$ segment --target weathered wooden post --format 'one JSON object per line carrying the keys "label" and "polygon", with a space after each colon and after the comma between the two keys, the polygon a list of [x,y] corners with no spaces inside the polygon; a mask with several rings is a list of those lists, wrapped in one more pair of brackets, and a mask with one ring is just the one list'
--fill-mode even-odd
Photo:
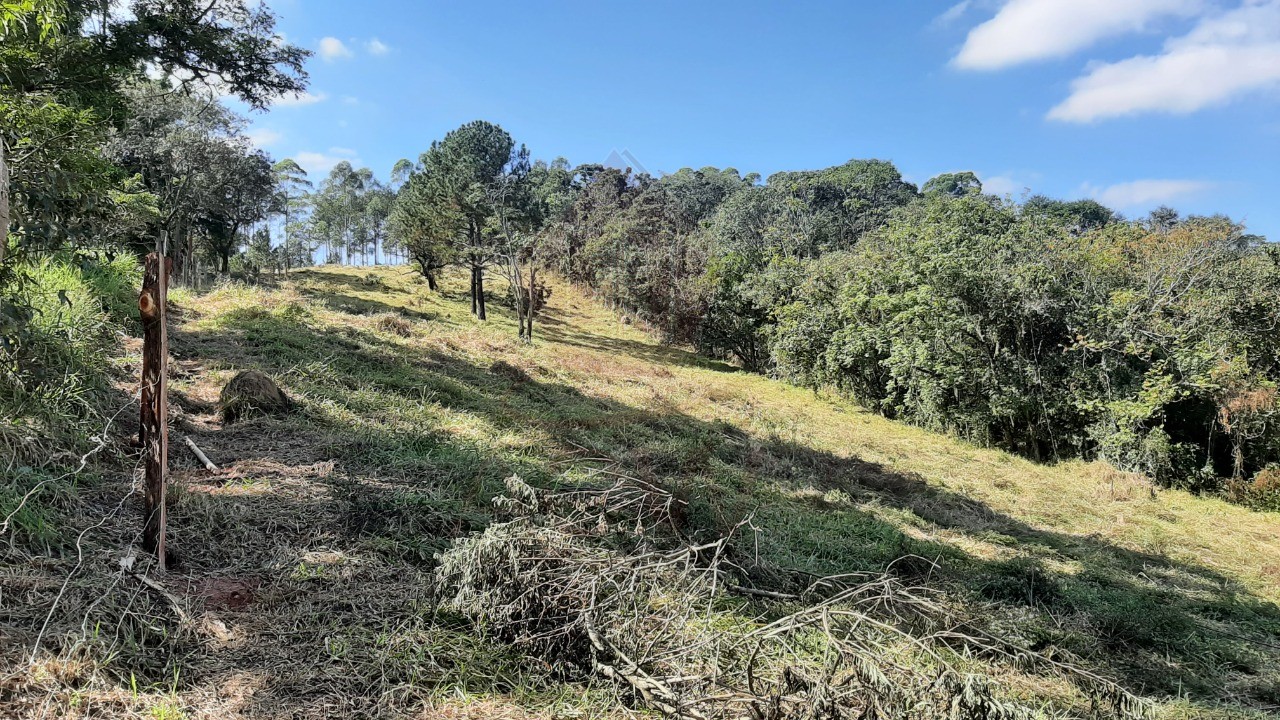
{"label": "weathered wooden post", "polygon": [[143,356],[141,394],[141,439],[145,455],[144,521],[143,548],[156,554],[158,571],[164,572],[166,568],[165,534],[166,522],[165,498],[167,479],[168,440],[167,407],[167,343],[166,320],[167,287],[171,261],[159,250],[146,256],[143,284],[139,300],[139,308],[143,326]]}

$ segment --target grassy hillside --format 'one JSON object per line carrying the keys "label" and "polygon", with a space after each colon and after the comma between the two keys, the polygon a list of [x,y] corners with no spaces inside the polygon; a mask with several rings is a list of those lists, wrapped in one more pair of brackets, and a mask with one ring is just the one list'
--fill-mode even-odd
{"label": "grassy hillside", "polygon": [[[464,278],[449,278],[436,295],[407,268],[299,271],[275,288],[224,287],[203,295],[175,289],[171,538],[181,563],[155,588],[118,569],[139,524],[131,466],[105,467],[56,500],[67,525],[59,538],[24,550],[32,560],[0,579],[4,669],[0,716],[283,717],[599,717],[625,714],[617,686],[565,677],[552,663],[534,661],[434,603],[431,578],[436,553],[493,522],[492,500],[512,473],[540,488],[624,475],[667,488],[684,501],[683,521],[695,539],[737,530],[738,544],[775,575],[758,578],[761,589],[790,591],[798,578],[879,571],[929,589],[959,617],[1019,646],[1087,668],[1157,702],[1156,717],[1263,717],[1280,709],[1280,517],[1176,491],[1153,492],[1143,479],[1082,462],[1041,465],[885,420],[838,399],[814,394],[656,343],[575,289],[557,284],[530,347],[516,343],[514,321],[497,306],[486,324],[469,317]],[[1090,703],[1075,685],[1061,678],[962,654],[955,661],[994,678],[1005,695],[1046,713],[1088,717]],[[238,371],[250,368],[271,373],[298,404],[291,415],[224,425],[217,414],[218,389]],[[210,475],[183,449],[180,436],[191,436],[223,470]],[[747,600],[726,610],[748,624],[769,612]]]}

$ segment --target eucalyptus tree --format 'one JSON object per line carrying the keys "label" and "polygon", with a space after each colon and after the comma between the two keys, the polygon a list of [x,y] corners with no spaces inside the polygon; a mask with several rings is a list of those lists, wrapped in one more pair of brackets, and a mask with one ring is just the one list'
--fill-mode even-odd
{"label": "eucalyptus tree", "polygon": [[286,273],[291,269],[293,259],[295,255],[291,247],[291,211],[300,205],[306,196],[307,190],[314,186],[309,180],[306,172],[294,159],[286,158],[274,164],[272,168],[276,190],[277,208],[283,218],[283,268]]}
{"label": "eucalyptus tree", "polygon": [[372,174],[367,170],[357,170],[346,160],[335,165],[312,198],[312,214],[310,220],[322,231],[326,247],[326,262],[334,262],[336,248],[337,263],[350,263],[353,243],[360,229],[363,192]]}
{"label": "eucalyptus tree", "polygon": [[417,165],[408,159],[402,158],[395,163],[390,174],[390,185],[393,191],[398,192],[408,181],[413,173],[419,169]]}
{"label": "eucalyptus tree", "polygon": [[362,217],[361,228],[365,241],[371,248],[375,265],[386,259],[390,242],[389,222],[396,195],[392,189],[375,178],[371,178],[362,197]]}

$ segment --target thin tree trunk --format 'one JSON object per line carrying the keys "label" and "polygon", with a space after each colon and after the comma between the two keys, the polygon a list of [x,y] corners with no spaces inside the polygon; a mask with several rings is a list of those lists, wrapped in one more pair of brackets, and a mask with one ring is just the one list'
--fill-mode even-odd
{"label": "thin tree trunk", "polygon": [[167,337],[165,321],[170,260],[158,251],[147,255],[142,291],[138,299],[144,334],[143,362],[141,391],[141,429],[140,433],[145,455],[145,478],[143,548],[156,554],[159,572],[166,570],[166,552],[165,543],[166,515],[165,500],[167,477],[168,424],[167,419]]}
{"label": "thin tree trunk", "polygon": [[5,155],[4,139],[0,135],[0,265],[4,262],[7,249],[8,234],[10,219],[9,171]]}
{"label": "thin tree trunk", "polygon": [[430,291],[434,292],[438,292],[438,282],[434,272],[430,271],[425,274],[428,284]]}
{"label": "thin tree trunk", "polygon": [[478,315],[478,305],[477,284],[476,280],[477,276],[476,269],[473,265],[470,270],[471,274],[470,297],[471,295],[471,310],[474,315]]}
{"label": "thin tree trunk", "polygon": [[484,285],[483,268],[477,268],[476,273],[476,290],[478,306],[478,318],[483,321],[487,319],[485,297]]}
{"label": "thin tree trunk", "polygon": [[506,261],[507,275],[513,298],[515,312],[517,317],[518,337],[522,342],[525,338],[525,294],[518,262],[515,257],[508,257]]}
{"label": "thin tree trunk", "polygon": [[283,230],[284,236],[283,242],[285,259],[284,268],[284,274],[287,276],[291,268],[291,257],[289,227],[288,198],[286,194],[285,204],[283,212],[284,222],[284,226]]}
{"label": "thin tree trunk", "polygon": [[536,270],[536,266],[531,263],[530,268],[529,297],[529,302],[527,312],[527,329],[525,335],[527,342],[532,343],[533,337],[533,323],[535,315],[539,308],[537,304],[539,299],[537,295]]}

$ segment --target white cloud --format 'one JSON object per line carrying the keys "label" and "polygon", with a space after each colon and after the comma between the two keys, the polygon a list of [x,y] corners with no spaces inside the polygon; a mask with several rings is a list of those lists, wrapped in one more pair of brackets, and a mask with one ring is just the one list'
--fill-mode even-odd
{"label": "white cloud", "polygon": [[246,135],[252,145],[258,148],[265,148],[275,144],[283,138],[283,135],[279,132],[269,128],[255,128],[247,132]]}
{"label": "white cloud", "polygon": [[313,94],[305,91],[296,95],[287,95],[279,97],[273,101],[273,105],[277,107],[293,107],[310,105],[322,102],[328,98],[327,94],[323,93]]}
{"label": "white cloud", "polygon": [[1030,61],[1064,56],[1106,38],[1143,30],[1154,20],[1171,16],[1193,16],[1201,10],[1205,0],[1008,0],[994,17],[971,30],[953,62],[957,67],[973,70],[994,70]]}
{"label": "white cloud", "polygon": [[341,100],[344,105],[354,106],[359,104],[359,99],[354,96],[343,96]]}
{"label": "white cloud", "polygon": [[377,56],[384,56],[390,53],[391,48],[376,37],[369,40],[366,44],[366,50],[371,54]]}
{"label": "white cloud", "polygon": [[972,0],[963,0],[951,6],[945,11],[934,18],[933,24],[936,26],[945,26],[953,23],[962,17],[972,4]]}
{"label": "white cloud", "polygon": [[[324,153],[309,151],[302,151],[293,155],[293,159],[310,175],[323,177],[339,162],[346,161],[357,167],[361,164],[360,159],[353,155],[342,155],[333,153],[331,148],[330,153]],[[345,150],[340,148],[334,148],[338,150]]]}
{"label": "white cloud", "polygon": [[1029,188],[1028,186],[1009,175],[994,175],[992,176],[980,176],[984,193],[1000,196],[1011,195],[1019,195]]}
{"label": "white cloud", "polygon": [[1050,119],[1072,122],[1087,122],[1103,118],[1150,112],[1188,113],[1229,100],[1251,91],[1280,86],[1280,0],[1246,0],[1245,4],[1234,10],[1202,20],[1188,35],[1168,40],[1160,54],[1152,56],[1137,56],[1117,62],[1095,65],[1084,75],[1073,82],[1071,95],[1048,113]]}
{"label": "white cloud", "polygon": [[1205,191],[1213,187],[1213,183],[1195,180],[1153,179],[1145,179],[1111,185],[1106,187],[1097,187],[1086,183],[1082,188],[1085,194],[1110,207],[1123,210],[1146,209]]}
{"label": "white cloud", "polygon": [[328,152],[337,155],[350,157],[354,157],[357,155],[357,151],[353,149],[341,147],[330,147]]}
{"label": "white cloud", "polygon": [[321,39],[318,52],[323,59],[330,62],[341,59],[351,58],[354,54],[342,41],[335,37],[329,36]]}

